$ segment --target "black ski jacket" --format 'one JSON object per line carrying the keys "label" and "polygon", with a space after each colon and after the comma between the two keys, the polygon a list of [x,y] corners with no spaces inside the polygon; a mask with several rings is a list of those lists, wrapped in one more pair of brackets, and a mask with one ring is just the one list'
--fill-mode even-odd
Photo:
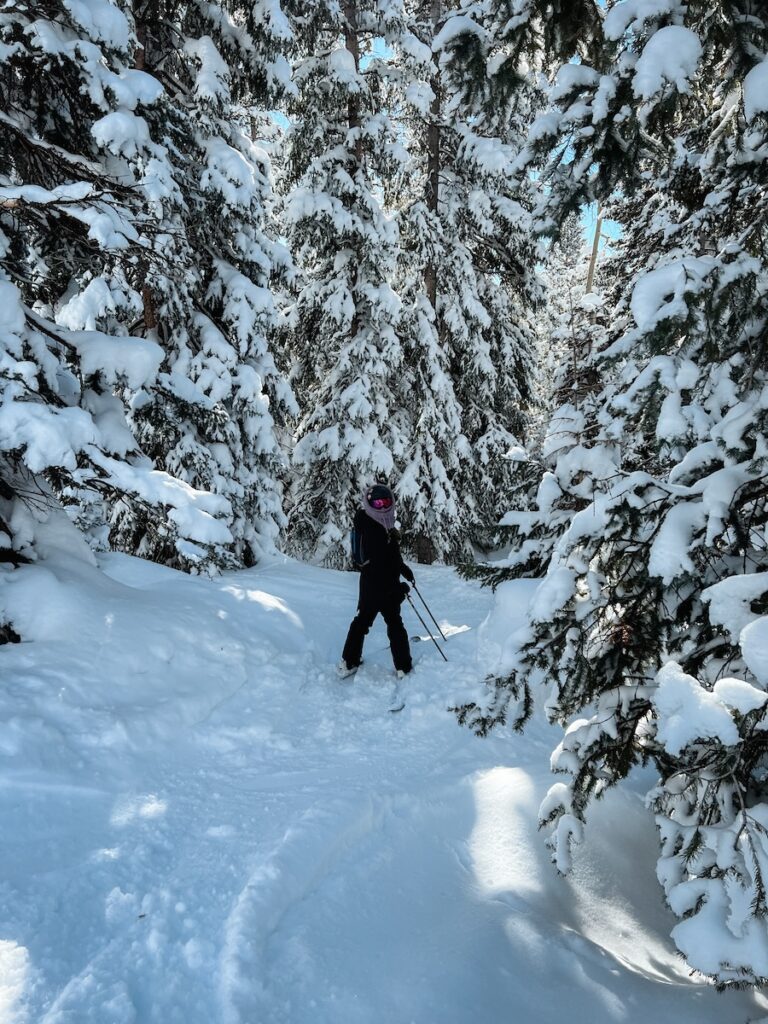
{"label": "black ski jacket", "polygon": [[364,562],[361,568],[361,589],[376,590],[383,596],[398,589],[401,575],[412,579],[412,573],[402,558],[397,537],[396,531],[389,531],[366,514],[362,508],[355,513],[354,525],[361,539]]}

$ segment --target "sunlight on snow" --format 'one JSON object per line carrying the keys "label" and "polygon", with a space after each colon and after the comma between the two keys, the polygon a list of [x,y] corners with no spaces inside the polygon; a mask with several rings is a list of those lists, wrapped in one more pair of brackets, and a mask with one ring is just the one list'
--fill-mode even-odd
{"label": "sunlight on snow", "polygon": [[113,847],[109,848],[104,848],[97,850],[92,854],[90,859],[95,862],[104,861],[114,861],[119,859],[121,855],[120,848],[118,847]]}
{"label": "sunlight on snow", "polygon": [[265,611],[278,611],[284,614],[294,626],[303,629],[303,624],[299,616],[289,608],[283,600],[273,595],[263,591],[246,589],[232,585],[222,587],[223,592],[231,595],[237,600],[241,601],[246,600],[258,603]]}
{"label": "sunlight on snow", "polygon": [[29,954],[26,948],[11,940],[0,940],[0,1020],[5,1024],[10,1024],[21,1019],[22,1014],[19,1005],[29,979]]}
{"label": "sunlight on snow", "polygon": [[148,794],[141,797],[134,797],[121,800],[115,808],[111,818],[111,824],[117,826],[123,826],[139,818],[146,819],[158,818],[164,816],[167,810],[167,801],[158,798],[155,794]]}
{"label": "sunlight on snow", "polygon": [[528,893],[541,891],[542,886],[532,870],[533,858],[529,856],[529,823],[532,807],[535,813],[536,799],[533,784],[528,774],[520,768],[497,767],[478,776],[474,783],[476,822],[470,838],[469,845],[475,878],[482,892],[488,895],[503,892]]}

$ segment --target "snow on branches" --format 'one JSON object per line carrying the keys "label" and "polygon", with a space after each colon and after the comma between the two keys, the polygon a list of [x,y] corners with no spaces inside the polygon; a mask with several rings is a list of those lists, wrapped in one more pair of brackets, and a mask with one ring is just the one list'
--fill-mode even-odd
{"label": "snow on branches", "polygon": [[[580,202],[599,199],[624,230],[603,270],[601,297],[609,316],[588,355],[593,391],[556,408],[547,437],[574,439],[548,448],[536,511],[517,514],[516,528],[527,530],[525,562],[548,561],[548,571],[530,605],[531,627],[518,641],[502,686],[525,718],[540,684],[547,688],[547,712],[564,730],[551,764],[563,776],[540,808],[557,867],[569,870],[573,844],[582,838],[591,801],[642,763],[655,765],[660,781],[649,796],[662,839],[658,873],[671,909],[681,918],[672,935],[691,965],[723,986],[766,982],[766,858],[768,854],[768,745],[765,740],[768,699],[768,485],[768,431],[766,214],[768,210],[768,122],[758,88],[768,49],[768,22],[752,0],[699,8],[672,0],[625,0],[610,7],[599,32],[590,24],[553,74],[551,106],[535,124],[523,162],[537,160],[545,183],[537,218],[542,231],[555,232]],[[578,319],[582,331],[595,312],[584,310]]]}

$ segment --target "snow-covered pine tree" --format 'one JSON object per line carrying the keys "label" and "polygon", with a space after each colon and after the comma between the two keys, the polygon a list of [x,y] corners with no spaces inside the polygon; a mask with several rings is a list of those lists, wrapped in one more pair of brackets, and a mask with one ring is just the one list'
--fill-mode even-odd
{"label": "snow-covered pine tree", "polygon": [[657,871],[671,907],[681,919],[672,936],[692,966],[722,985],[765,983],[768,843],[764,725],[768,711],[768,491],[766,484],[768,269],[765,256],[768,197],[768,26],[763,5],[748,0],[684,6],[673,0],[651,5],[626,0],[610,9],[591,63],[567,64],[559,72],[554,95],[560,114],[549,114],[532,136],[546,151],[559,144],[559,161],[547,169],[553,218],[579,202],[621,187],[625,200],[622,282],[614,291],[610,342],[597,365],[611,370],[600,403],[598,441],[617,446],[621,458],[617,480],[576,516],[555,549],[550,569],[531,606],[532,625],[515,678],[517,685],[548,679],[556,685],[549,712],[565,729],[552,765],[570,778],[552,789],[540,812],[553,829],[552,846],[558,868],[568,870],[571,842],[581,835],[589,801],[623,779],[638,761],[653,761],[661,782],[651,795],[663,844]]}
{"label": "snow-covered pine tree", "polygon": [[375,38],[385,38],[398,16],[398,4],[351,0],[342,4],[319,2],[309,11],[301,4],[294,10],[298,52],[293,75],[297,91],[284,159],[285,184],[284,229],[298,268],[297,288],[286,317],[287,344],[294,362],[293,381],[303,413],[297,427],[289,531],[292,551],[328,565],[343,566],[348,562],[348,529],[362,486],[374,479],[388,479],[404,446],[401,418],[393,398],[404,369],[398,326],[401,303],[390,284],[398,249],[398,227],[383,205],[383,190],[402,159],[396,129],[381,106],[378,64],[370,59]]}
{"label": "snow-covered pine tree", "polygon": [[[290,38],[290,28],[277,3],[246,4],[227,2],[181,6],[158,0],[143,0],[132,5],[137,40],[136,64],[163,86],[163,93],[146,117],[151,147],[137,182],[158,222],[163,261],[147,266],[142,285],[144,333],[160,342],[165,356],[157,383],[132,399],[132,419],[143,448],[159,465],[197,489],[210,490],[227,499],[231,512],[226,521],[234,540],[228,548],[209,553],[187,547],[186,565],[254,564],[263,551],[273,550],[283,521],[280,478],[283,462],[276,435],[282,417],[295,411],[290,389],[275,363],[267,338],[275,316],[271,282],[287,268],[286,254],[270,235],[265,220],[271,196],[270,165],[265,151],[250,138],[249,108],[268,101],[288,82],[283,51]],[[114,511],[112,541],[149,557],[172,560],[161,539],[146,528],[135,508],[128,506]],[[117,162],[126,156],[120,137],[105,140]],[[162,160],[168,180],[158,182],[155,167]]]}
{"label": "snow-covered pine tree", "polygon": [[420,557],[455,559],[470,554],[472,541],[497,523],[511,478],[509,453],[525,430],[535,371],[534,307],[539,296],[535,270],[536,248],[530,228],[531,189],[528,177],[513,172],[535,96],[534,84],[521,75],[503,99],[480,84],[487,81],[488,43],[483,25],[451,4],[423,2],[406,5],[409,22],[397,42],[394,69],[411,160],[398,200],[401,228],[400,290],[404,299],[403,333],[410,370],[420,401],[403,476],[407,526]]}
{"label": "snow-covered pine tree", "polygon": [[[600,435],[598,424],[602,401],[611,382],[610,369],[603,356],[607,341],[609,304],[603,292],[611,278],[613,261],[608,258],[595,272],[590,249],[584,243],[580,225],[576,225],[572,215],[553,247],[553,260],[549,265],[550,351],[556,353],[557,363],[551,368],[551,412],[541,446],[541,464],[544,471],[537,492],[535,518],[526,539],[537,576],[548,567],[556,541],[569,526],[575,513],[588,506],[615,477],[619,457],[615,442]],[[512,561],[522,569],[525,563]]]}
{"label": "snow-covered pine tree", "polygon": [[[595,275],[592,292],[586,293],[591,254],[585,244],[581,219],[572,214],[564,223],[560,237],[551,245],[545,270],[547,313],[540,320],[542,410],[545,414],[520,454],[510,494],[510,508],[502,518],[501,538],[508,554],[489,563],[477,562],[461,566],[461,574],[494,589],[519,576],[538,577],[546,573],[557,544],[578,511],[588,507],[598,493],[611,483],[617,472],[618,446],[599,435],[598,415],[604,398],[608,371],[601,358],[606,344],[607,302],[599,290],[603,276],[608,280],[611,272]],[[456,709],[461,722],[483,735],[495,725],[509,721],[520,730],[533,709],[533,689],[525,672],[510,671],[502,664],[488,680],[489,700],[483,706],[473,702]]]}
{"label": "snow-covered pine tree", "polygon": [[509,551],[506,557],[489,564],[473,563],[462,567],[462,573],[494,587],[505,580],[522,576],[539,577],[547,570],[555,543],[568,526],[574,513],[591,502],[595,489],[605,485],[605,472],[615,473],[615,467],[602,446],[595,446],[598,404],[603,384],[596,368],[605,340],[605,303],[599,291],[601,274],[597,276],[591,292],[586,293],[592,251],[585,241],[581,220],[572,214],[565,222],[559,237],[551,245],[544,270],[546,310],[539,322],[540,384],[538,422],[529,435],[525,452],[520,452],[508,496],[509,508],[502,519],[502,540]]}
{"label": "snow-covered pine tree", "polygon": [[[77,507],[104,500],[136,509],[170,548],[190,543],[206,547],[230,543],[225,499],[199,492],[155,469],[133,438],[118,387],[133,393],[154,380],[163,353],[154,341],[128,336],[141,311],[140,282],[143,268],[158,265],[155,226],[136,183],[146,162],[146,111],[159,101],[160,83],[131,65],[132,27],[124,11],[106,0],[93,0],[91,4],[8,6],[0,13],[0,119],[5,157],[0,175],[0,440],[2,471],[0,543],[5,561],[34,556],[34,524],[57,495]],[[170,188],[163,163],[148,168],[156,189]],[[123,150],[119,164],[109,153],[108,137]]]}

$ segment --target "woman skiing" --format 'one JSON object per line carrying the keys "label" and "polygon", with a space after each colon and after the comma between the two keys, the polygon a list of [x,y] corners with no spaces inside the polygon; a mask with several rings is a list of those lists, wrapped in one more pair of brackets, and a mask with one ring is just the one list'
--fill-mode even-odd
{"label": "woman skiing", "polygon": [[380,612],[386,624],[394,665],[399,678],[411,671],[412,665],[408,636],[402,621],[400,607],[409,590],[408,586],[400,581],[401,575],[413,584],[415,576],[402,559],[395,527],[395,504],[392,489],[382,484],[374,484],[366,488],[362,496],[362,507],[355,513],[354,532],[357,551],[356,558],[360,566],[360,583],[357,613],[350,626],[343,650],[339,672],[343,677],[352,674],[360,666],[364,639],[377,616]]}

